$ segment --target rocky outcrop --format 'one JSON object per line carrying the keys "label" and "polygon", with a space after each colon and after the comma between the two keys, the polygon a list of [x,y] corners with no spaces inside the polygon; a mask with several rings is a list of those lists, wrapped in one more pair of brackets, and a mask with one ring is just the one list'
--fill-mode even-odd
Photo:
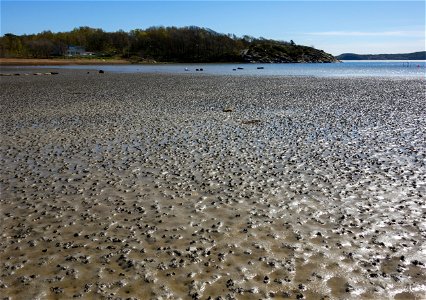
{"label": "rocky outcrop", "polygon": [[242,58],[245,62],[258,63],[323,63],[340,62],[334,56],[323,51],[310,47],[284,43],[263,43],[251,45],[248,49],[243,50],[241,54]]}

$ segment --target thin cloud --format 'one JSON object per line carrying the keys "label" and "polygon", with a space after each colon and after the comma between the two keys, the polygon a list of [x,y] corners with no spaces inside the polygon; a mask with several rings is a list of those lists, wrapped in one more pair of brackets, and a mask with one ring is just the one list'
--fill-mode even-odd
{"label": "thin cloud", "polygon": [[359,37],[366,36],[411,36],[409,37],[418,36],[425,36],[425,32],[419,31],[388,31],[374,32],[352,31],[327,31],[325,32],[315,32],[307,33],[308,35],[325,36],[361,36]]}

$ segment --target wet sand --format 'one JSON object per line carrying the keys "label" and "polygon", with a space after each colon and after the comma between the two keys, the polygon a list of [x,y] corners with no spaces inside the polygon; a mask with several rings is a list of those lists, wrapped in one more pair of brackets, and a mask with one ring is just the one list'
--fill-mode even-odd
{"label": "wet sand", "polygon": [[127,60],[121,59],[113,59],[109,58],[105,59],[97,58],[59,58],[39,59],[15,58],[0,58],[0,67],[17,66],[44,66],[51,65],[49,66],[70,65],[108,65],[127,64],[131,63]]}
{"label": "wet sand", "polygon": [[0,83],[1,106],[0,293],[4,299],[419,299],[426,295],[426,203],[426,105],[424,80],[386,79],[354,79],[130,74],[97,74],[93,72],[59,70],[60,74],[53,76],[20,76],[2,77]]}

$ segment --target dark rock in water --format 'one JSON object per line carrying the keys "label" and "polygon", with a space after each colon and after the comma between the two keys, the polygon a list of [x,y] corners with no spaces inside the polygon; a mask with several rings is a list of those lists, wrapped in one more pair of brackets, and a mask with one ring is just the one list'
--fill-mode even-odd
{"label": "dark rock in water", "polygon": [[270,280],[268,276],[265,276],[263,280],[264,283],[267,284],[268,284]]}
{"label": "dark rock in water", "polygon": [[256,120],[248,120],[242,121],[242,124],[251,124],[253,125],[258,124],[262,121],[258,120],[254,119]]}
{"label": "dark rock in water", "polygon": [[228,289],[232,289],[233,288],[235,284],[233,280],[231,279],[230,279],[226,282],[226,286]]}
{"label": "dark rock in water", "polygon": [[239,70],[243,70],[245,68],[240,67],[236,68]]}
{"label": "dark rock in water", "polygon": [[257,69],[264,69],[264,67],[257,67]]}
{"label": "dark rock in water", "polygon": [[51,75],[58,75],[60,73],[56,72],[50,72]]}
{"label": "dark rock in water", "polygon": [[412,262],[411,260],[411,264],[416,265],[414,266],[423,265],[421,266],[425,265],[421,262],[417,260],[413,260]]}
{"label": "dark rock in water", "polygon": [[59,294],[64,292],[64,289],[59,287],[55,287],[51,288],[52,292],[56,294]]}
{"label": "dark rock in water", "polygon": [[100,75],[101,74],[105,72],[103,70],[99,70]]}
{"label": "dark rock in water", "polygon": [[203,68],[200,68],[200,71],[203,71]]}
{"label": "dark rock in water", "polygon": [[354,291],[353,285],[352,287],[349,283],[346,283],[345,286],[345,292],[349,293],[353,291]]}

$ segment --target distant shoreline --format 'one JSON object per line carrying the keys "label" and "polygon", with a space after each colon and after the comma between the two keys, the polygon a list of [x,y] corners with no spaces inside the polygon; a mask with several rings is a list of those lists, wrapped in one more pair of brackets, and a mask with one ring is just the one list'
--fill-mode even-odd
{"label": "distant shoreline", "polygon": [[341,60],[355,60],[353,61],[362,60],[373,60],[371,61],[378,60],[425,60],[426,58],[426,51],[420,51],[418,52],[409,53],[391,54],[365,54],[345,53],[341,54],[335,57],[338,59]]}

